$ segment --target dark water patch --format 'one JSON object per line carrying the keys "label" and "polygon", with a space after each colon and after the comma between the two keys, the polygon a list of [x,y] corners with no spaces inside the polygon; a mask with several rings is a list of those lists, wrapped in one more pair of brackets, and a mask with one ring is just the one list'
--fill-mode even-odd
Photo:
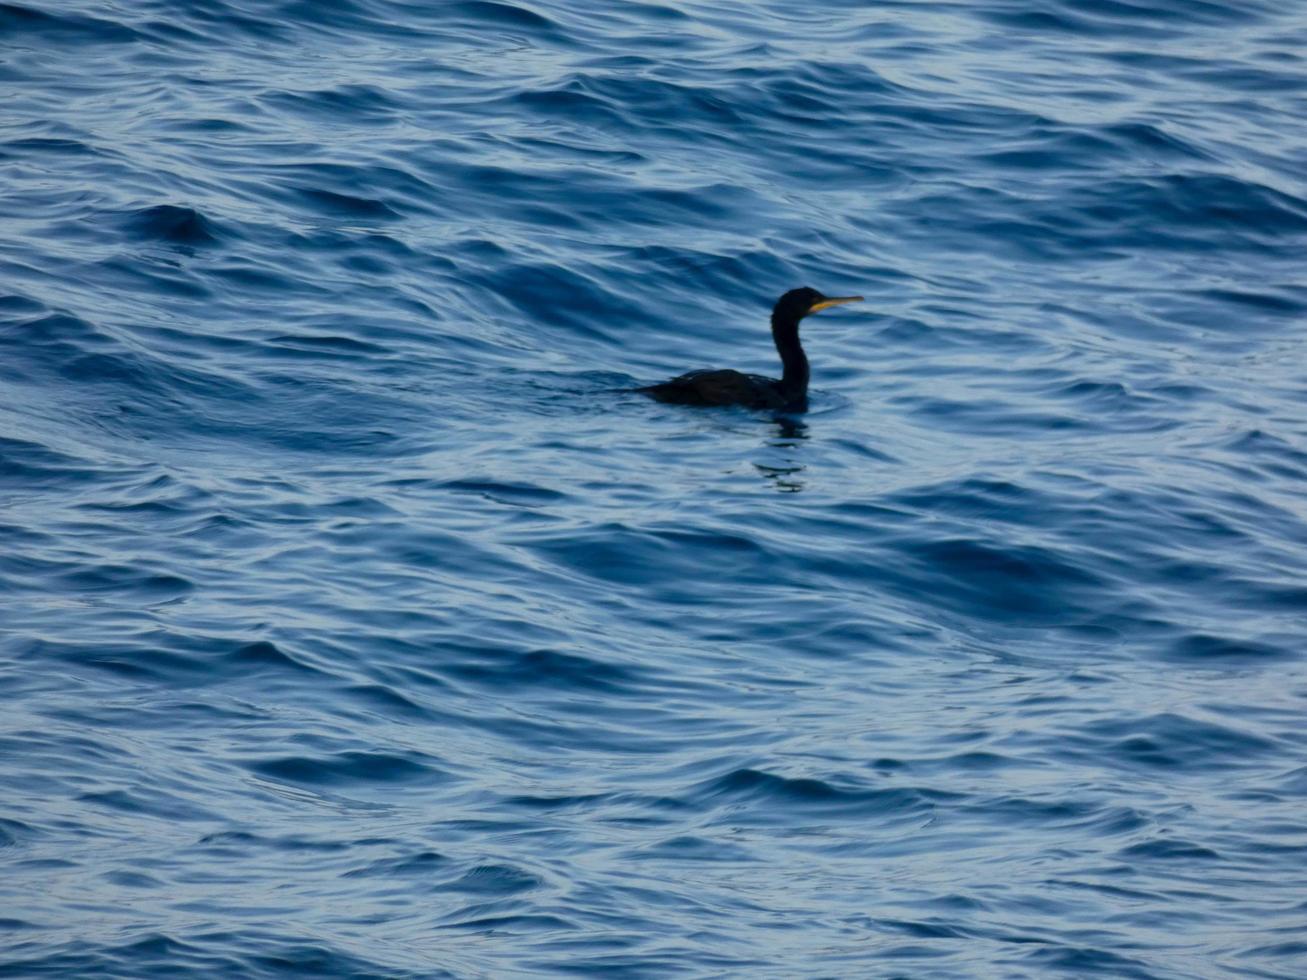
{"label": "dark water patch", "polygon": [[356,702],[383,713],[416,719],[421,719],[428,715],[426,710],[415,701],[396,690],[385,685],[377,684],[351,686],[348,690],[349,697]]}
{"label": "dark water patch", "polygon": [[558,687],[566,690],[603,692],[611,694],[627,693],[640,686],[641,673],[632,668],[558,651],[541,649],[521,652],[505,650],[486,650],[479,663],[466,662],[442,665],[442,671],[462,680],[476,682],[492,688],[537,687]]}
{"label": "dark water patch", "polygon": [[1093,0],[1087,3],[1070,2],[1066,0],[1045,0],[1038,4],[1018,8],[1004,3],[993,4],[979,15],[1000,25],[1029,32],[1060,34],[1070,37],[1107,38],[1124,31],[1133,38],[1168,39],[1185,35],[1197,25],[1205,27],[1222,27],[1234,24],[1254,24],[1264,19],[1271,10],[1257,2],[1225,4],[1207,2],[1187,3],[1171,2],[1140,4],[1121,0]]}
{"label": "dark water patch", "polygon": [[[739,112],[717,92],[648,75],[633,77],[626,74],[581,74],[575,76],[564,91],[591,95],[599,104],[613,108],[629,128],[640,128],[678,118],[712,122],[720,126],[737,126],[744,122]],[[705,133],[705,139],[711,139],[713,135]]]}
{"label": "dark water patch", "polygon": [[141,414],[155,420],[170,417],[174,424],[182,419],[201,425],[207,414],[204,406],[194,406],[192,398],[233,396],[239,390],[248,398],[254,387],[230,372],[208,370],[177,358],[168,357],[130,342],[123,334],[64,313],[52,313],[34,320],[20,321],[0,330],[0,350],[9,350],[8,371],[31,379],[71,386],[62,391],[65,406],[98,403],[94,424],[101,427],[113,418]]}
{"label": "dark water patch", "polygon": [[434,851],[427,850],[405,856],[380,860],[363,867],[352,869],[342,874],[344,878],[373,877],[388,879],[394,876],[413,876],[426,877],[446,871],[450,860],[445,856]]}
{"label": "dark water patch", "polygon": [[429,784],[446,781],[449,777],[437,767],[417,757],[392,754],[357,751],[343,751],[324,757],[288,756],[247,763],[247,768],[261,775],[284,781],[329,787],[365,783],[401,784],[406,783]]}
{"label": "dark water patch", "polygon": [[[32,639],[28,647],[28,656],[40,661],[50,660],[68,667],[83,667],[106,672],[134,681],[148,681],[181,689],[200,685],[241,683],[251,678],[283,673],[288,676],[321,673],[321,669],[289,655],[267,641],[233,647],[230,643],[201,636],[186,636],[157,631],[143,634],[138,640],[102,640],[96,643]],[[149,601],[173,602],[176,597],[169,588],[156,598],[150,591],[142,595],[134,582],[122,599],[131,605]]]}
{"label": "dark water patch", "polygon": [[552,264],[529,264],[505,263],[494,271],[478,275],[473,282],[521,311],[527,311],[539,328],[563,328],[577,340],[606,338],[615,324],[629,325],[641,317],[632,301],[607,291],[590,277],[570,269]]}
{"label": "dark water patch", "polygon": [[1018,797],[1009,797],[1002,800],[991,800],[960,808],[964,812],[983,813],[987,816],[1001,815],[1001,819],[1032,829],[1053,828],[1075,828],[1082,832],[1108,836],[1128,833],[1139,830],[1147,824],[1146,818],[1137,810],[1127,807],[1110,807],[1089,799],[1051,801]]}
{"label": "dark water patch", "polygon": [[139,40],[138,33],[124,24],[114,20],[73,13],[49,13],[23,5],[0,3],[0,31],[31,43],[35,41],[51,41],[69,44],[125,43]]}
{"label": "dark water patch", "polygon": [[1023,133],[1001,149],[985,154],[982,159],[989,165],[1008,170],[1066,174],[1081,171],[1095,171],[1113,162],[1118,165],[1136,167],[1145,162],[1154,166],[1175,166],[1179,163],[1210,160],[1209,155],[1196,146],[1147,124],[1134,123],[1106,126],[1096,131],[1039,126],[1035,131]]}
{"label": "dark water patch", "polygon": [[[236,4],[218,0],[203,0],[188,4],[185,10],[187,28],[204,38],[214,46],[239,46],[250,41],[266,43],[285,43],[294,37],[290,26],[271,16],[254,16]],[[174,11],[168,13],[175,17]]]}
{"label": "dark water patch", "polygon": [[651,530],[602,525],[584,534],[531,540],[533,550],[566,568],[602,581],[619,582],[635,587],[671,587],[680,583],[691,591],[696,577],[708,574],[729,574],[760,582],[774,577],[776,567],[765,562],[770,557],[763,543],[745,536],[724,531],[709,534],[671,530]]}
{"label": "dark water patch", "polygon": [[1139,122],[1124,122],[1105,126],[1099,131],[1102,137],[1110,142],[1122,152],[1141,152],[1149,161],[1212,160],[1212,155],[1198,144],[1187,140],[1155,124]]}
{"label": "dark water patch", "polygon": [[1307,766],[1297,768],[1286,774],[1277,782],[1277,790],[1290,795],[1307,797]]}
{"label": "dark water patch", "polygon": [[284,852],[336,853],[347,851],[358,842],[347,842],[316,840],[296,836],[268,837],[244,831],[222,831],[200,837],[197,846],[222,850],[229,855],[243,854],[256,849]]}
{"label": "dark water patch", "polygon": [[748,804],[762,816],[774,807],[799,808],[815,813],[830,811],[852,811],[862,814],[906,817],[931,812],[936,802],[958,798],[961,794],[900,788],[882,789],[839,785],[817,778],[791,778],[753,769],[739,769],[697,787],[694,796],[699,803],[719,806],[725,804]]}
{"label": "dark water patch", "polygon": [[1050,502],[1032,488],[1005,481],[972,478],[946,484],[900,492],[889,498],[896,505],[934,514],[947,514],[995,521],[1010,520],[1026,520],[1046,515]]}
{"label": "dark water patch", "polygon": [[[61,453],[37,444],[0,436],[0,485],[6,485],[15,490],[35,492],[62,486],[69,487],[97,480],[101,474],[99,468],[75,456]],[[14,529],[21,533],[27,529]]]}
{"label": "dark water patch", "polygon": [[382,200],[357,196],[319,188],[301,187],[295,189],[295,193],[316,213],[343,217],[390,220],[400,217],[398,212]]}
{"label": "dark water patch", "polygon": [[313,114],[338,121],[346,118],[354,125],[389,121],[402,112],[402,105],[387,92],[374,86],[354,84],[307,92],[276,92],[263,97],[263,103],[296,113]]}
{"label": "dark water patch", "polygon": [[86,353],[62,362],[57,369],[59,374],[67,380],[80,383],[97,383],[114,386],[143,387],[149,384],[151,377],[149,369],[141,359],[128,355],[116,355],[97,353]]}
{"label": "dark water patch", "polygon": [[[67,313],[50,312],[35,319],[16,322],[6,330],[5,339],[38,343],[54,343],[65,342],[78,347],[93,346],[104,341],[105,334],[89,321]],[[28,304],[23,304],[24,310]]]}
{"label": "dark water patch", "polygon": [[21,821],[7,818],[0,818],[0,849],[8,849],[18,846],[24,841],[37,834],[36,829]]}
{"label": "dark water patch", "polygon": [[[172,20],[138,20],[135,26],[145,40],[151,42],[150,47],[138,53],[138,64],[145,63],[144,59],[161,55],[158,49],[173,50],[180,45],[188,45],[202,47],[213,42],[212,35]],[[183,59],[177,58],[178,62],[184,63]],[[164,63],[169,59],[164,55]]]}
{"label": "dark water patch", "polygon": [[1044,971],[1055,971],[1074,976],[1102,976],[1126,978],[1130,980],[1160,980],[1161,975],[1149,970],[1145,961],[1109,950],[1093,947],[1050,944],[1036,947],[1012,962],[1023,967]]}
{"label": "dark water patch", "polygon": [[269,641],[257,641],[239,647],[226,656],[225,660],[234,668],[243,671],[273,670],[308,671],[312,672],[317,669],[302,662]]}
{"label": "dark water patch", "polygon": [[1093,419],[1068,413],[1047,411],[1036,413],[1023,412],[1003,403],[978,399],[968,401],[928,397],[914,400],[913,411],[931,422],[960,433],[980,433],[1011,436],[1023,433],[1075,431],[1093,428],[1096,423]]}
{"label": "dark water patch", "polygon": [[203,658],[157,646],[124,642],[106,642],[94,644],[38,639],[30,642],[29,655],[33,660],[61,662],[65,666],[102,671],[128,681],[178,682],[187,680],[193,683],[208,673],[207,666]]}
{"label": "dark water patch", "polygon": [[559,33],[557,25],[546,16],[528,6],[512,3],[500,3],[493,0],[459,0],[441,7],[439,14],[441,20],[447,19],[457,23],[467,23],[498,28],[526,29],[535,34]]}
{"label": "dark water patch", "polygon": [[105,875],[105,880],[111,884],[134,889],[151,890],[159,888],[163,884],[160,880],[149,875],[126,872],[113,872]]}
{"label": "dark water patch", "polygon": [[334,355],[347,360],[356,360],[362,357],[390,354],[390,350],[384,346],[370,343],[349,337],[332,336],[281,335],[268,338],[268,344],[283,348],[298,349],[320,355]]}
{"label": "dark water patch", "polygon": [[194,583],[180,576],[154,573],[147,570],[128,566],[103,565],[90,568],[80,568],[60,576],[62,587],[74,593],[105,594],[131,598],[138,601],[160,601],[184,595],[194,589]]}
{"label": "dark water patch", "polygon": [[445,885],[446,890],[490,897],[516,895],[535,890],[544,883],[538,877],[515,867],[491,865],[482,865],[469,871],[456,880]]}
{"label": "dark water patch", "polygon": [[392,17],[394,4],[379,4],[363,0],[342,0],[326,10],[308,0],[283,0],[276,9],[277,20],[314,32],[323,32],[343,39],[356,41],[362,36],[371,35],[396,36],[404,34],[406,28],[410,38],[420,35],[411,19],[403,25]]}
{"label": "dark water patch", "polygon": [[77,798],[79,802],[120,812],[130,817],[148,817],[170,822],[183,821],[207,821],[217,819],[217,814],[186,796],[168,792],[157,787],[137,787],[86,793]]}
{"label": "dark water patch", "polygon": [[[1221,305],[1244,306],[1255,312],[1290,316],[1298,316],[1307,310],[1307,302],[1294,296],[1287,295],[1283,292],[1261,291],[1228,290],[1204,290],[1196,294],[1201,298]],[[1303,292],[1302,287],[1287,287],[1286,291]]]}
{"label": "dark water patch", "polygon": [[1194,82],[1205,83],[1222,92],[1237,90],[1273,98],[1289,92],[1301,92],[1307,89],[1307,79],[1287,80],[1281,72],[1247,66],[1240,68],[1223,67],[1219,69],[1201,68],[1194,66],[1183,72],[1186,79]]}
{"label": "dark water patch", "polygon": [[33,313],[46,312],[44,305],[28,297],[12,294],[0,295],[0,311],[4,312]]}
{"label": "dark water patch", "polygon": [[553,811],[588,807],[602,802],[609,798],[604,794],[586,794],[582,795],[554,796],[517,796],[509,798],[505,801],[509,805],[523,807],[534,810],[540,810]]}
{"label": "dark water patch", "polygon": [[1307,942],[1291,940],[1283,942],[1249,948],[1242,953],[1249,957],[1292,958],[1291,966],[1299,960],[1307,956]]}
{"label": "dark water patch", "polygon": [[[1301,657],[1302,651],[1291,648],[1267,643],[1245,641],[1206,634],[1197,634],[1177,639],[1165,653],[1166,659],[1181,663],[1216,667],[1263,663]],[[1294,592],[1290,597],[1289,606],[1301,609],[1300,602],[1307,601],[1307,597]]]}
{"label": "dark water patch", "polygon": [[636,860],[680,863],[690,862],[709,864],[742,865],[756,862],[756,858],[747,848],[735,843],[715,840],[711,837],[686,834],[673,837],[659,842],[651,847],[632,856]]}
{"label": "dark water patch", "polygon": [[79,139],[51,137],[31,137],[8,140],[0,143],[0,158],[7,158],[13,155],[30,155],[36,158],[64,155],[75,156],[96,156],[99,151],[91,144]]}
{"label": "dark water patch", "polygon": [[1273,752],[1277,744],[1274,740],[1245,731],[1172,713],[1163,713],[1144,717],[1116,719],[1091,723],[1066,736],[1067,753],[1091,752],[1100,753],[1122,765],[1194,774],[1239,768]]}
{"label": "dark water patch", "polygon": [[997,548],[983,542],[961,538],[914,545],[906,552],[916,573],[896,587],[922,590],[959,611],[986,619],[1007,620],[1013,617],[1034,617],[1027,622],[1063,620],[1088,607],[1105,583],[1081,564],[1040,547]]}
{"label": "dark water patch", "polygon": [[220,240],[221,236],[215,223],[194,208],[177,205],[158,205],[130,213],[123,222],[124,230],[137,237],[182,245],[194,246],[214,244]]}
{"label": "dark water patch", "polygon": [[947,192],[919,197],[912,202],[912,213],[932,213],[931,228],[948,228],[947,238],[935,237],[940,244],[986,241],[990,249],[1000,249],[1024,261],[1072,261],[1124,257],[1127,249],[1200,252],[1232,249],[1283,254],[1289,239],[1307,232],[1307,197],[1293,195],[1247,180],[1209,174],[1173,174],[1157,177],[1100,180],[1041,194]]}
{"label": "dark water patch", "polygon": [[218,931],[186,935],[186,939],[155,932],[116,945],[82,941],[67,949],[35,957],[26,954],[12,961],[7,969],[15,976],[71,976],[204,978],[219,975],[242,976],[257,980],[291,977],[349,978],[353,980],[382,980],[386,978],[453,977],[444,971],[421,973],[378,963],[325,944],[312,943],[296,937],[244,930],[232,933]]}
{"label": "dark water patch", "polygon": [[576,925],[558,916],[546,915],[522,914],[518,915],[488,916],[441,924],[441,928],[452,930],[493,933],[497,935],[520,936],[528,936],[544,932],[550,934],[570,931],[576,929]]}
{"label": "dark water patch", "polygon": [[519,506],[540,506],[564,500],[567,495],[545,487],[463,479],[451,481],[440,484],[440,488],[458,492],[475,494],[492,501]]}
{"label": "dark water patch", "polygon": [[[1270,233],[1301,233],[1307,230],[1307,200],[1250,181],[1205,174],[1176,174],[1153,180],[1114,184],[1104,188],[1097,196],[1102,203],[1085,209],[1091,218],[1107,221],[1125,219],[1127,213],[1149,214],[1157,227],[1169,229],[1218,229],[1230,234],[1247,234],[1246,244],[1249,248],[1254,240],[1266,240]],[[1160,233],[1154,244],[1166,241],[1165,233]]]}
{"label": "dark water patch", "polygon": [[[156,296],[162,300],[193,302],[211,299],[214,294],[210,286],[176,264],[159,260],[156,255],[145,257],[122,254],[104,259],[96,264],[95,277],[117,279],[132,284],[140,293]],[[196,248],[190,245],[175,245],[174,249],[179,254],[190,257],[194,255]]]}
{"label": "dark water patch", "polygon": [[1212,849],[1182,840],[1161,838],[1138,843],[1122,849],[1119,856],[1128,860],[1174,860],[1187,864],[1193,861],[1219,860],[1221,856]]}

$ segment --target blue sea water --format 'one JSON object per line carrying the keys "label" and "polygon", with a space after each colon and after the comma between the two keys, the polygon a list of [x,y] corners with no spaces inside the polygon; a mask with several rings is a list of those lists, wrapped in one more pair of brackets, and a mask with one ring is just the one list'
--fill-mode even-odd
{"label": "blue sea water", "polygon": [[[1307,6],[1268,0],[981,0],[970,2],[415,0],[23,0],[0,11],[0,977],[1301,977],[1307,975]],[[620,390],[700,366],[776,372],[765,320],[774,297],[798,284],[868,298],[804,322],[816,388],[806,417],[663,406]]]}

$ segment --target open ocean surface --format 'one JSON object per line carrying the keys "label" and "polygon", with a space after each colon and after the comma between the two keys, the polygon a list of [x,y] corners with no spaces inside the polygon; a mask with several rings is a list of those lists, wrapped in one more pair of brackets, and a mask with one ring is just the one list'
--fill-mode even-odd
{"label": "open ocean surface", "polygon": [[[1307,5],[1279,0],[989,0],[979,2],[448,0],[0,3],[0,977],[516,977],[1287,978],[1307,975]],[[778,294],[799,284],[868,298],[804,322],[815,391],[806,417],[663,406],[618,389],[703,366],[776,373],[766,316]]]}

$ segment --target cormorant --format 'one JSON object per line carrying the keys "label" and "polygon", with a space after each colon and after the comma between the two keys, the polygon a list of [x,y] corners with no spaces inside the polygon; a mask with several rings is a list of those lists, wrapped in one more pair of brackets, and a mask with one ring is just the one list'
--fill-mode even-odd
{"label": "cormorant", "polygon": [[635,389],[661,402],[699,406],[743,406],[747,408],[802,412],[807,410],[807,392],[809,380],[809,365],[799,340],[799,323],[803,317],[835,305],[863,300],[862,296],[828,297],[811,288],[803,287],[786,292],[777,302],[771,315],[771,327],[774,341],[783,365],[783,376],[778,380],[731,370],[702,370],[690,372],[661,383]]}

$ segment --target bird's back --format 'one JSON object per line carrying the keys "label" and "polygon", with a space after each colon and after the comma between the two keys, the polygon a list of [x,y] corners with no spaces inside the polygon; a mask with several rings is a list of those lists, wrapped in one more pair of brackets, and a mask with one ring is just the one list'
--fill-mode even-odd
{"label": "bird's back", "polygon": [[758,409],[782,409],[786,407],[786,399],[777,380],[727,369],[693,371],[660,383],[639,389],[660,402],[701,406],[726,406],[735,405]]}

